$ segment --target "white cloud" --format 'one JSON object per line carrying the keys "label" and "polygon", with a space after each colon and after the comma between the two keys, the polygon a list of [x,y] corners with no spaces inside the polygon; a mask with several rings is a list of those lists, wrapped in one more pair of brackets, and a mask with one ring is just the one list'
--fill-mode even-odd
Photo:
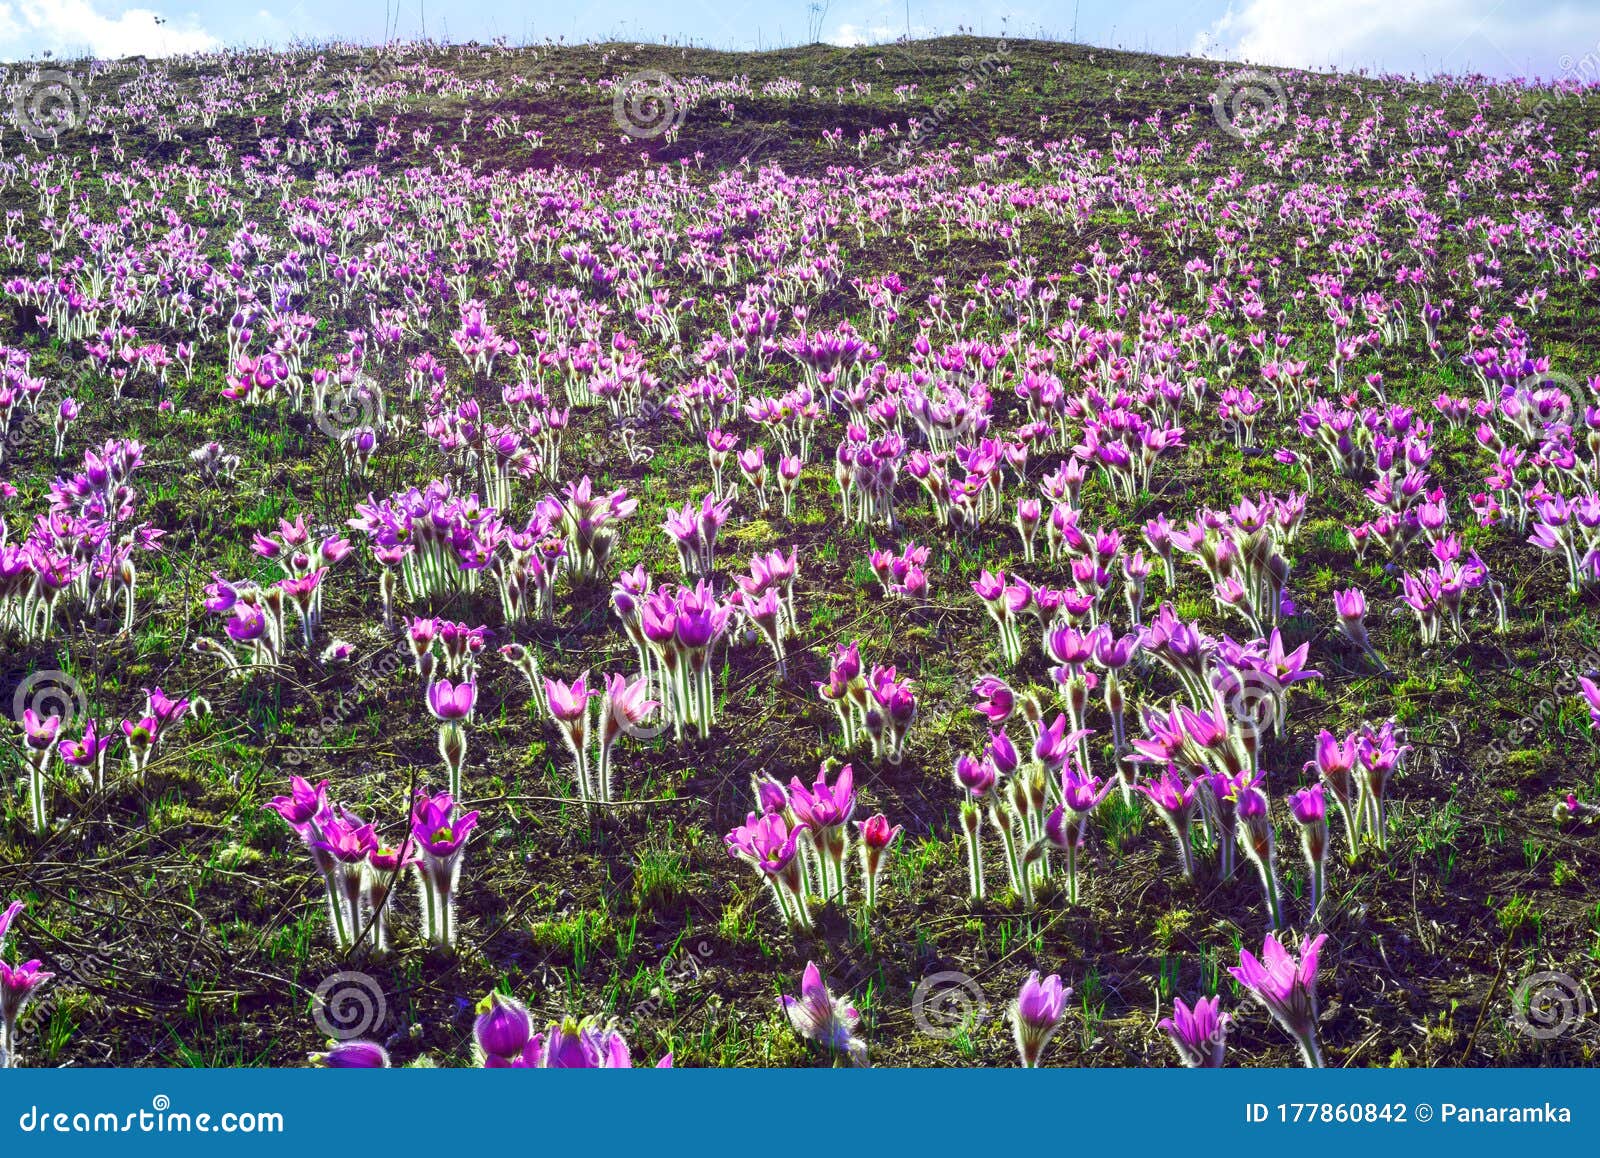
{"label": "white cloud", "polygon": [[1192,50],[1206,56],[1288,67],[1365,67],[1394,72],[1470,72],[1554,76],[1573,69],[1586,52],[1600,58],[1600,21],[1559,0],[1247,0],[1197,36]]}
{"label": "white cloud", "polygon": [[[857,47],[891,43],[906,33],[904,26],[873,25],[865,28],[852,23],[841,23],[833,32],[824,37],[824,43],[841,47]],[[913,38],[929,35],[927,30],[918,24],[911,29]]]}
{"label": "white cloud", "polygon": [[12,58],[35,55],[47,49],[58,55],[88,54],[102,59],[141,55],[155,57],[217,49],[222,42],[191,20],[179,22],[146,8],[128,8],[111,17],[100,12],[90,0],[19,0],[15,3],[0,3],[0,55]]}

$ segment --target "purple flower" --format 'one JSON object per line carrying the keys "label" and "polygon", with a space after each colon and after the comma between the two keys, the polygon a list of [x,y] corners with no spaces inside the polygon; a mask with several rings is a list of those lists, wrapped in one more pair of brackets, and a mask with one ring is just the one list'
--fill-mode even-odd
{"label": "purple flower", "polygon": [[1316,992],[1316,975],[1320,950],[1327,938],[1326,934],[1302,939],[1298,960],[1283,946],[1276,933],[1269,933],[1264,940],[1262,959],[1258,959],[1247,950],[1240,949],[1240,965],[1228,970],[1298,1042],[1308,1066],[1320,1067],[1322,1063],[1316,1036],[1317,1007]]}
{"label": "purple flower", "polygon": [[1179,998],[1174,999],[1172,1017],[1162,1019],[1157,1025],[1168,1034],[1184,1065],[1193,1068],[1222,1068],[1227,1033],[1232,1023],[1231,1016],[1220,1012],[1220,997],[1203,998],[1197,1000],[1192,1010]]}
{"label": "purple flower", "polygon": [[763,814],[770,815],[784,812],[789,806],[788,794],[782,783],[770,776],[762,776],[758,774],[752,776],[752,787],[756,797],[758,806]]}
{"label": "purple flower", "polygon": [[631,1068],[631,1054],[626,1041],[620,1032],[589,1019],[582,1022],[567,1018],[559,1023],[552,1023],[545,1032],[533,1036],[519,1058],[512,1064],[514,1068]]}
{"label": "purple flower", "polygon": [[448,679],[442,679],[428,685],[427,701],[430,712],[440,721],[460,721],[470,717],[476,701],[476,683],[472,680],[464,680],[454,684]]}
{"label": "purple flower", "polygon": [[1290,798],[1291,813],[1300,824],[1310,826],[1326,820],[1326,805],[1324,797],[1324,784],[1318,783],[1309,788],[1293,793]]}
{"label": "purple flower", "polygon": [[24,710],[22,723],[24,742],[28,748],[38,752],[44,752],[55,746],[63,721],[59,715],[43,719],[31,707]]}
{"label": "purple flower", "polygon": [[1066,1004],[1072,993],[1071,988],[1064,988],[1059,975],[1053,974],[1041,981],[1039,972],[1035,970],[1023,984],[1010,1010],[1016,1044],[1023,1068],[1036,1068],[1043,1050],[1058,1029],[1064,1017]]}
{"label": "purple flower", "polygon": [[324,780],[314,787],[305,779],[297,775],[291,775],[291,795],[273,798],[264,807],[275,811],[298,832],[311,822],[316,815],[327,808],[327,794],[329,782]]}
{"label": "purple flower", "polygon": [[451,858],[461,850],[477,823],[480,814],[475,811],[453,819],[455,804],[449,793],[442,793],[432,796],[420,789],[416,795],[412,816],[412,833],[427,855],[440,860]]}
{"label": "purple flower", "polygon": [[475,1042],[487,1068],[509,1067],[521,1055],[533,1036],[533,1024],[527,1008],[514,998],[492,991],[479,1003],[474,1028]]}
{"label": "purple flower", "polygon": [[798,823],[816,830],[844,825],[853,813],[855,802],[853,787],[853,767],[847,763],[840,769],[834,785],[830,787],[826,781],[827,769],[821,769],[814,784],[808,789],[798,777],[792,778],[789,791],[789,802]]}
{"label": "purple flower", "polygon": [[315,1065],[326,1068],[390,1068],[391,1064],[387,1051],[378,1043],[362,1040],[352,1040],[341,1042],[331,1042],[328,1051],[310,1055],[310,1061]]}
{"label": "purple flower", "polygon": [[798,852],[798,839],[803,827],[796,827],[792,832],[781,814],[758,815],[751,812],[745,824],[734,829],[725,836],[730,855],[743,858],[769,876],[781,873],[791,865]]}
{"label": "purple flower", "polygon": [[993,761],[987,758],[980,759],[968,754],[962,754],[957,759],[954,766],[955,781],[974,798],[981,798],[987,795],[994,787],[998,779],[998,771]]}
{"label": "purple flower", "polygon": [[42,961],[34,960],[12,967],[0,959],[0,1023],[4,1024],[6,1041],[12,1040],[15,1022],[35,992],[56,975],[42,971]]}
{"label": "purple flower", "polygon": [[26,909],[26,902],[14,901],[7,908],[0,912],[0,952],[3,952],[6,939],[9,931],[16,918]]}
{"label": "purple flower", "polygon": [[796,1034],[850,1060],[854,1065],[866,1065],[867,1045],[854,1035],[860,1020],[858,1011],[845,1000],[832,996],[815,962],[808,962],[804,973],[799,998],[783,994],[780,1003]]}

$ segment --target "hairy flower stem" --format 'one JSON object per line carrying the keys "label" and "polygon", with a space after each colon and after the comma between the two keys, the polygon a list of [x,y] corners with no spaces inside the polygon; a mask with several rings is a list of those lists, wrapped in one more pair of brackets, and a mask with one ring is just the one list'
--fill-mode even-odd
{"label": "hairy flower stem", "polygon": [[981,900],[985,895],[985,886],[981,845],[981,812],[978,806],[969,801],[962,804],[962,821],[965,837],[969,875],[969,887],[971,900]]}
{"label": "hairy flower stem", "polygon": [[1296,1041],[1301,1051],[1303,1059],[1307,1068],[1324,1068],[1324,1062],[1314,1028],[1303,1035],[1295,1034]]}

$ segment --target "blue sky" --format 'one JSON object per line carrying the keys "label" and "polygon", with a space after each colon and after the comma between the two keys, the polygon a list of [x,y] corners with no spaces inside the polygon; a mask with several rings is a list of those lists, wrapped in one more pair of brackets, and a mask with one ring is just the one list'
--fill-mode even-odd
{"label": "blue sky", "polygon": [[870,0],[815,0],[826,9],[814,15],[811,0],[608,0],[563,4],[470,0],[365,0],[358,4],[327,0],[183,0],[170,4],[155,0],[0,0],[0,58],[17,59],[42,54],[155,55],[225,46],[281,44],[297,38],[381,40],[387,31],[407,38],[426,32],[455,40],[507,37],[514,42],[550,38],[657,40],[664,36],[731,49],[803,42],[819,17],[822,40],[855,45],[891,39],[909,28],[916,37],[953,32],[961,25],[981,34],[1045,35],[1097,44],[1176,54],[1186,52],[1267,65],[1382,69],[1397,72],[1478,71],[1499,76],[1532,75],[1600,80],[1600,0],[1023,0],[909,0]]}

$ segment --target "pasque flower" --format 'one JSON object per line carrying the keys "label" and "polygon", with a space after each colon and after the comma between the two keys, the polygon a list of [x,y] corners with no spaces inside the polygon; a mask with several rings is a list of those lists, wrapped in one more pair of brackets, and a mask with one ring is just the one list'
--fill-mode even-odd
{"label": "pasque flower", "polygon": [[1184,781],[1173,763],[1168,762],[1159,778],[1138,783],[1136,787],[1151,803],[1172,832],[1182,871],[1186,879],[1193,879],[1195,869],[1191,844],[1190,830],[1196,807],[1196,783]]}
{"label": "pasque flower", "polygon": [[374,1042],[357,1039],[344,1041],[330,1041],[326,1051],[309,1055],[309,1059],[313,1065],[324,1068],[391,1068],[390,1056],[382,1046]]}
{"label": "pasque flower", "polygon": [[83,728],[83,739],[65,740],[55,746],[62,762],[69,768],[76,768],[94,792],[99,792],[106,787],[106,753],[117,740],[116,736],[101,736],[97,722],[91,719]]}
{"label": "pasque flower", "polygon": [[799,997],[782,995],[780,1004],[796,1034],[828,1050],[837,1064],[847,1059],[852,1065],[867,1065],[867,1045],[855,1035],[861,1018],[858,1012],[847,1000],[832,995],[815,963],[808,961],[803,977]]}
{"label": "pasque flower", "polygon": [[48,828],[46,776],[63,721],[59,715],[41,717],[30,707],[24,710],[21,723],[24,761],[28,769],[29,799],[32,828],[36,835],[44,835]]}
{"label": "pasque flower", "polygon": [[1192,1009],[1180,998],[1174,998],[1172,1016],[1161,1020],[1157,1026],[1166,1031],[1184,1065],[1193,1068],[1222,1068],[1227,1034],[1232,1022],[1231,1016],[1220,1011],[1220,997],[1199,998]]}
{"label": "pasque flower", "polygon": [[[605,676],[605,694],[599,714],[598,742],[598,765],[593,774],[593,783],[588,786],[594,797],[603,802],[610,802],[614,797],[612,750],[616,741],[623,732],[635,733],[661,704],[648,698],[649,682],[644,676],[630,682],[621,673]],[[591,798],[585,795],[586,802]]]}
{"label": "pasque flower", "polygon": [[1063,1021],[1067,1001],[1074,990],[1063,986],[1060,976],[1053,974],[1041,981],[1039,972],[1035,969],[1024,983],[1008,1011],[1021,1064],[1025,1068],[1037,1068],[1042,1052]]}
{"label": "pasque flower", "polygon": [[463,680],[453,684],[447,677],[429,684],[427,690],[427,702],[429,710],[439,722],[438,749],[447,769],[449,787],[452,795],[460,796],[467,749],[465,723],[471,719],[476,702],[478,684],[473,680]]}
{"label": "pasque flower", "polygon": [[1231,793],[1238,825],[1237,832],[1240,845],[1258,869],[1267,901],[1272,929],[1282,927],[1281,892],[1276,875],[1274,831],[1267,797],[1251,783],[1235,783]]}
{"label": "pasque flower", "polygon": [[533,1036],[533,1020],[527,1008],[519,1000],[492,990],[477,1006],[477,1016],[474,1023],[474,1039],[481,1065],[486,1068],[505,1068],[513,1066]]}
{"label": "pasque flower", "polygon": [[1349,847],[1348,856],[1353,861],[1358,853],[1365,816],[1363,790],[1353,774],[1357,759],[1357,734],[1351,734],[1341,741],[1326,729],[1319,733],[1314,759],[1303,766],[1307,772],[1315,770],[1339,807],[1344,818]]}
{"label": "pasque flower", "polygon": [[1365,828],[1375,836],[1380,852],[1387,848],[1386,799],[1388,785],[1411,747],[1400,743],[1394,720],[1390,720],[1377,728],[1364,723],[1356,740],[1356,755],[1362,775],[1359,781],[1365,806]]}
{"label": "pasque flower", "polygon": [[758,814],[750,812],[745,823],[729,832],[724,839],[730,855],[744,860],[760,871],[772,891],[779,910],[791,930],[805,931],[812,927],[808,910],[806,876],[799,863],[800,843],[804,827],[791,828],[787,819],[780,813]]}
{"label": "pasque flower", "polygon": [[1043,854],[1046,849],[1053,848],[1064,853],[1067,869],[1067,898],[1070,905],[1078,902],[1078,851],[1084,841],[1089,816],[1105,799],[1115,782],[1102,780],[1086,771],[1074,760],[1062,767],[1060,782],[1062,804],[1052,811],[1045,822],[1043,837],[1029,853],[1030,859]]}
{"label": "pasque flower", "polygon": [[[41,961],[33,960],[13,966],[0,957],[0,1068],[14,1068],[18,1062],[18,1049],[16,1039],[17,1020],[36,992],[55,976],[43,970]],[[0,912],[0,953],[3,953],[12,926],[25,909],[25,902],[13,902]]]}
{"label": "pasque flower", "polygon": [[1311,918],[1315,920],[1325,892],[1326,878],[1326,857],[1329,836],[1324,795],[1325,784],[1319,783],[1295,793],[1290,798],[1291,813],[1300,826],[1303,850],[1307,861],[1311,879],[1309,905]]}
{"label": "pasque flower", "polygon": [[1230,968],[1230,972],[1295,1040],[1300,1047],[1307,1066],[1320,1068],[1322,1060],[1316,1029],[1317,1018],[1316,977],[1320,950],[1327,939],[1326,933],[1313,938],[1302,938],[1299,958],[1292,955],[1273,931],[1264,939],[1262,956],[1259,960],[1247,950],[1241,949],[1239,966]]}
{"label": "pasque flower", "polygon": [[[535,1034],[533,1018],[524,1004],[514,998],[492,991],[478,1003],[474,1031],[475,1050],[482,1068],[632,1068],[631,1052],[625,1038],[615,1027],[592,1018],[579,1021],[569,1018],[550,1023],[544,1031]],[[656,1068],[672,1068],[672,1056],[669,1052],[657,1064]]]}
{"label": "pasque flower", "polygon": [[479,813],[471,812],[457,817],[453,796],[447,792],[433,795],[419,789],[413,806],[411,832],[420,854],[414,866],[421,896],[425,935],[431,944],[441,948],[452,948],[456,943],[455,897],[460,875],[464,848],[479,819]]}
{"label": "pasque flower", "polygon": [[902,825],[891,826],[883,813],[871,815],[866,821],[856,821],[862,862],[866,909],[870,911],[876,907],[879,882],[888,850],[902,831]]}
{"label": "pasque flower", "polygon": [[855,803],[853,767],[847,764],[839,769],[834,785],[827,784],[829,769],[825,764],[813,784],[808,786],[798,777],[792,778],[788,794],[789,806],[797,825],[806,831],[817,874],[819,896],[824,900],[845,899],[848,823],[853,814]]}
{"label": "pasque flower", "polygon": [[14,901],[3,910],[0,910],[0,955],[3,955],[7,938],[15,921],[26,910],[26,903],[21,901]]}

